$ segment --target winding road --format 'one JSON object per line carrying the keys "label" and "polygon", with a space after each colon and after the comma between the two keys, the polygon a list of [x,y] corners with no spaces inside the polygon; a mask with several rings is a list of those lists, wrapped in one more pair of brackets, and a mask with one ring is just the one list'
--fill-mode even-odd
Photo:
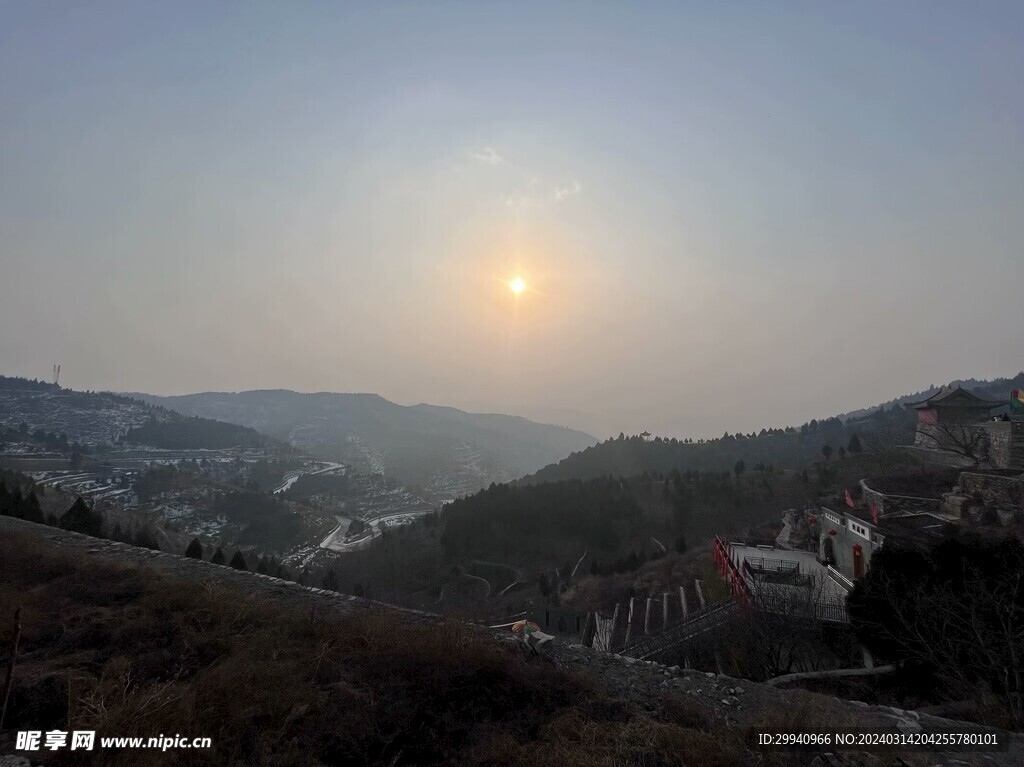
{"label": "winding road", "polygon": [[344,464],[332,462],[317,462],[322,468],[312,471],[302,471],[290,472],[285,475],[283,484],[276,488],[271,492],[275,495],[285,492],[292,487],[297,480],[303,476],[312,476],[330,473],[339,469],[343,470],[346,468]]}

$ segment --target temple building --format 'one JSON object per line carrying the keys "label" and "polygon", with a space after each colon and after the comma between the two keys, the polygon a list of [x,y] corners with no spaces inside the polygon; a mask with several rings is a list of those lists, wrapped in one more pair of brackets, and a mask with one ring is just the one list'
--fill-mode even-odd
{"label": "temple building", "polygon": [[962,467],[1012,468],[1021,466],[1024,455],[1024,422],[1011,418],[1010,412],[1011,402],[985,399],[961,387],[945,387],[928,399],[905,406],[916,410],[917,418],[914,446],[908,449],[916,452],[925,462]]}
{"label": "temple building", "polygon": [[1008,403],[983,399],[963,388],[959,387],[945,387],[927,399],[910,405],[917,413],[917,431],[914,445],[927,448],[939,449],[948,445],[958,431],[971,429],[988,420],[989,412]]}
{"label": "temple building", "polygon": [[947,515],[925,510],[880,517],[869,509],[838,507],[838,511],[822,506],[818,554],[819,561],[838,570],[847,578],[855,580],[866,576],[873,553],[882,547],[887,537],[898,541],[902,544],[926,549],[944,539],[957,521]]}

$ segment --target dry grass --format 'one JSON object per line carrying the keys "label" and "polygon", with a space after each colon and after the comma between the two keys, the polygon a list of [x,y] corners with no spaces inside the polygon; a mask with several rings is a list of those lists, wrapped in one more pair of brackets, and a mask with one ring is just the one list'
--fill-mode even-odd
{"label": "dry grass", "polygon": [[[704,573],[713,565],[710,546],[702,546],[689,549],[683,554],[672,552],[661,558],[647,562],[634,572],[597,576],[588,576],[577,581],[561,596],[561,603],[582,610],[609,610],[617,603],[625,603],[632,597],[660,596],[666,590],[675,594],[680,585],[691,587],[695,578],[706,577]],[[715,578],[721,580],[716,573]]]}
{"label": "dry grass", "polygon": [[[105,751],[102,762],[111,765],[510,764],[674,765],[743,763],[745,753],[740,735],[715,732],[701,712],[684,704],[659,723],[578,677],[524,659],[519,652],[454,622],[440,627],[402,625],[393,613],[367,611],[345,619],[311,619],[308,608],[289,609],[219,585],[170,581],[150,571],[101,564],[85,556],[67,556],[22,536],[0,540],[0,641],[10,635],[9,617],[18,603],[23,607],[23,644],[8,725],[14,729],[95,729],[99,736],[211,736],[215,748],[209,751]],[[94,763],[97,755],[66,750],[38,753],[40,762],[65,765]]]}

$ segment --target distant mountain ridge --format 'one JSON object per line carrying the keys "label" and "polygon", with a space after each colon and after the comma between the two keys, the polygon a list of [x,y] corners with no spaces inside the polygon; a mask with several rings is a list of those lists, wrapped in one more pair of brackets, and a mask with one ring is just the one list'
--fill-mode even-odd
{"label": "distant mountain ridge", "polygon": [[[748,470],[760,465],[799,470],[822,458],[825,447],[838,456],[840,449],[847,450],[854,435],[858,435],[858,441],[873,432],[886,432],[886,438],[909,442],[913,432],[914,417],[902,405],[926,399],[943,387],[933,386],[919,392],[905,395],[879,405],[820,420],[815,419],[798,427],[779,429],[761,429],[758,433],[725,435],[712,440],[644,439],[637,435],[609,440],[567,457],[519,480],[518,484],[524,485],[565,480],[589,480],[604,476],[631,477],[647,472],[694,471],[733,471],[740,460]],[[962,386],[985,398],[1007,402],[1010,389],[1024,387],[1024,371],[1013,378],[1000,378],[989,381],[970,379],[952,381],[946,386]]]}
{"label": "distant mountain ridge", "polygon": [[113,446],[122,442],[167,449],[220,449],[236,447],[262,447],[273,441],[252,429],[230,423],[201,418],[186,418],[180,414],[128,396],[105,392],[78,391],[60,387],[55,384],[15,377],[0,376],[0,426],[18,430],[24,424],[28,433],[41,432],[65,435],[67,439],[90,447]]}
{"label": "distant mountain ridge", "polygon": [[303,393],[280,389],[237,392],[211,392],[174,396],[160,396],[138,393],[129,396],[185,414],[211,418],[250,427],[323,457],[351,462],[359,469],[389,473],[405,483],[421,487],[435,497],[462,495],[495,482],[509,481],[598,442],[591,435],[561,426],[537,423],[518,416],[499,414],[476,414],[449,407],[423,404],[404,407],[373,393]]}
{"label": "distant mountain ridge", "polygon": [[[986,399],[1005,400],[1010,390],[1018,388],[1024,388],[1024,370],[1011,378],[998,378],[990,380],[968,379],[956,379],[944,385],[950,387],[960,386]],[[924,400],[939,392],[944,387],[933,385],[921,391],[895,398],[879,405],[852,411],[837,416],[844,420],[861,418],[881,409],[886,409]]]}

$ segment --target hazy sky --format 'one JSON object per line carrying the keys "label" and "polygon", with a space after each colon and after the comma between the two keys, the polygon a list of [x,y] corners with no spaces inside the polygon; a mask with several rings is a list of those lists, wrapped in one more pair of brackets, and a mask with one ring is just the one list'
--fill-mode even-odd
{"label": "hazy sky", "polygon": [[[956,377],[1011,375],[1024,365],[1024,4],[984,2],[358,3],[0,2],[0,373],[45,377],[58,361],[67,387],[162,393],[261,388],[376,392],[401,403],[426,401],[571,423],[600,435],[645,429],[682,437],[793,424],[874,403]],[[516,275],[529,286],[517,299],[507,285]]]}

